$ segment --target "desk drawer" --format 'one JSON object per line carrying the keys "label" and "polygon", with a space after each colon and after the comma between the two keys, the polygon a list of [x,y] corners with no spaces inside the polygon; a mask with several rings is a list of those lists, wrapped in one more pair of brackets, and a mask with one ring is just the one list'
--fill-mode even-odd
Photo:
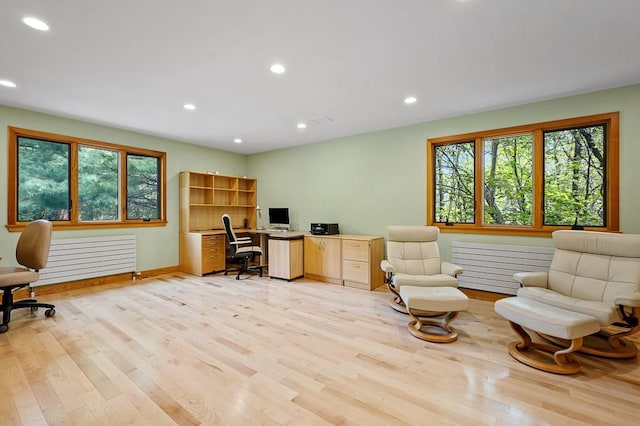
{"label": "desk drawer", "polygon": [[342,265],[343,270],[342,271],[343,279],[345,282],[349,281],[354,282],[369,283],[369,262],[364,262],[349,260],[343,260]]}
{"label": "desk drawer", "polygon": [[225,236],[202,236],[202,269],[204,273],[209,272],[223,270],[225,267]]}
{"label": "desk drawer", "polygon": [[344,239],[342,242],[342,255],[343,259],[367,262],[369,261],[369,241],[352,240]]}

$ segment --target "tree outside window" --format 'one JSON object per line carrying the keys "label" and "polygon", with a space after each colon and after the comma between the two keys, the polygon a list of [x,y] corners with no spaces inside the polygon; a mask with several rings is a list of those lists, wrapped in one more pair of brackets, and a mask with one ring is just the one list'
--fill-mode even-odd
{"label": "tree outside window", "polygon": [[618,112],[598,115],[427,140],[427,223],[439,226],[444,230],[531,235],[545,235],[557,229],[587,229],[618,232],[619,223],[618,164]]}
{"label": "tree outside window", "polygon": [[475,206],[474,171],[474,142],[464,142],[455,144],[442,145],[435,148],[436,173],[435,178],[435,193],[436,217],[438,222],[453,223],[473,223]]}
{"label": "tree outside window", "polygon": [[70,202],[70,144],[47,141],[19,136],[17,143],[18,147],[17,152],[18,174],[17,184],[18,200],[18,220],[26,222],[38,219],[45,219],[51,221],[60,221],[69,220]]}
{"label": "tree outside window", "polygon": [[545,160],[544,167],[544,224],[549,225],[573,225],[601,227],[605,225],[606,214],[605,203],[606,191],[605,180],[606,162],[605,139],[605,125],[553,131],[544,133]]}
{"label": "tree outside window", "polygon": [[10,127],[9,132],[9,176],[8,227],[11,231],[20,230],[30,221],[42,218],[52,221],[57,229],[76,228],[138,226],[157,226],[166,224],[165,167],[166,153],[160,152]]}
{"label": "tree outside window", "polygon": [[80,146],[78,150],[78,220],[82,222],[99,221],[114,221],[119,220],[119,153],[115,151],[84,146]]}
{"label": "tree outside window", "polygon": [[160,165],[158,159],[153,157],[131,154],[127,154],[127,219],[158,219],[160,214],[159,207],[159,192],[160,194],[159,178]]}
{"label": "tree outside window", "polygon": [[531,225],[533,221],[532,211],[533,189],[533,134],[509,136],[484,139],[484,223],[491,225]]}

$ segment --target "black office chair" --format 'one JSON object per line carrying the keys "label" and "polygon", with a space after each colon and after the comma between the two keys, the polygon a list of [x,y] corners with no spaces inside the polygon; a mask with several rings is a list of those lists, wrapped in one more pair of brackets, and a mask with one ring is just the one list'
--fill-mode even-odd
{"label": "black office chair", "polygon": [[239,269],[232,269],[234,270],[225,269],[225,276],[231,271],[233,272],[237,271],[236,279],[239,280],[242,273],[247,272],[257,272],[261,278],[262,276],[263,265],[249,265],[249,261],[254,259],[256,255],[262,256],[263,252],[259,246],[254,246],[251,238],[247,237],[237,238],[233,230],[231,223],[231,217],[227,214],[223,214],[222,220],[226,233],[230,248],[230,257],[237,260],[240,260],[242,265]]}
{"label": "black office chair", "polygon": [[0,333],[8,332],[12,309],[29,308],[34,311],[39,307],[47,308],[44,316],[49,317],[55,315],[55,306],[51,304],[41,303],[34,299],[25,299],[13,302],[13,291],[28,286],[39,279],[39,270],[45,267],[47,263],[50,246],[52,227],[51,223],[45,220],[37,220],[27,225],[19,238],[16,248],[16,258],[19,264],[25,267],[0,267],[0,289],[3,293],[0,308],[3,314],[0,329]]}

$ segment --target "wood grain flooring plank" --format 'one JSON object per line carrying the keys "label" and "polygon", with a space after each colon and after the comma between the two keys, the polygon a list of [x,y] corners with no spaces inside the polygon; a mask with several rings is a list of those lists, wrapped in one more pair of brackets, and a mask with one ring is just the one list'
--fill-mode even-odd
{"label": "wood grain flooring plank", "polygon": [[[460,334],[457,342],[439,345],[414,338],[406,329],[408,317],[388,307],[389,293],[381,289],[371,292],[303,279],[291,282],[254,277],[238,280],[220,275],[197,277],[173,272],[160,277],[49,294],[40,298],[56,304],[56,315],[52,318],[16,311],[10,332],[0,335],[0,360],[12,373],[0,375],[0,389],[8,389],[0,400],[0,424],[24,425],[39,424],[172,425],[423,425],[466,425],[561,424],[636,425],[640,419],[640,368],[638,359],[616,360],[576,355],[583,365],[581,373],[571,376],[560,376],[532,369],[514,360],[507,352],[507,343],[518,339],[504,319],[494,313],[493,302],[473,299],[453,324]],[[639,345],[637,335],[629,340]]]}

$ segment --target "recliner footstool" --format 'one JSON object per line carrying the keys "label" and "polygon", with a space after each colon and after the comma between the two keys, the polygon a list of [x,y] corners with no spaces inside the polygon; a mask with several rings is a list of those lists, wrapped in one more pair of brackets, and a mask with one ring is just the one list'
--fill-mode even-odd
{"label": "recliner footstool", "polygon": [[408,327],[409,332],[416,337],[423,340],[436,343],[448,343],[457,340],[458,333],[450,324],[458,315],[460,311],[468,309],[468,297],[455,287],[431,287],[401,286],[400,291],[400,296],[406,307],[407,312],[411,318]]}
{"label": "recliner footstool", "polygon": [[[580,371],[581,367],[580,363],[569,355],[582,347],[584,337],[599,331],[600,327],[598,320],[592,316],[555,307],[534,300],[521,297],[509,297],[495,302],[494,308],[496,312],[508,320],[512,328],[521,338],[523,342],[513,342],[509,344],[508,351],[515,359],[527,365],[541,370],[558,374],[574,374]],[[558,338],[565,339],[571,342],[569,348],[557,347],[543,343],[532,342],[531,338],[524,328]],[[552,354],[554,362],[548,362],[538,355],[537,351]]]}

